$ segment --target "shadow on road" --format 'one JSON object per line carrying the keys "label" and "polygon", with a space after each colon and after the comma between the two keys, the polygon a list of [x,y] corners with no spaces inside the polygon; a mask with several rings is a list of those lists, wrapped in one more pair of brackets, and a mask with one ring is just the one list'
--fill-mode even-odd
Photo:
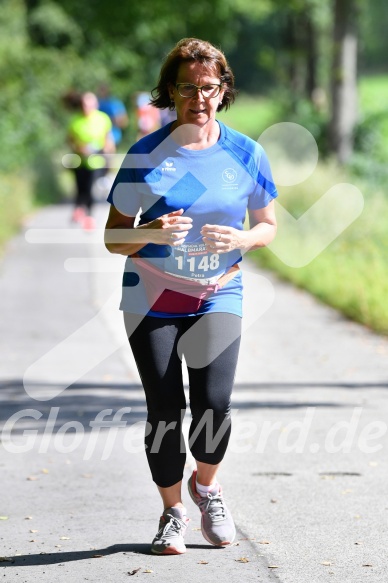
{"label": "shadow on road", "polygon": [[[78,382],[65,389],[63,393],[51,399],[50,390],[57,395],[59,386],[45,382],[37,383],[37,394],[42,400],[31,398],[25,391],[22,379],[11,379],[0,382],[0,429],[14,415],[19,414],[12,427],[12,432],[16,434],[21,433],[28,429],[35,429],[38,434],[43,432],[49,416],[53,430],[68,422],[77,422],[82,424],[85,431],[90,431],[97,416],[106,410],[106,416],[113,415],[121,409],[126,408],[118,418],[109,421],[111,427],[120,427],[124,421],[127,426],[146,420],[146,405],[142,388],[139,384]],[[344,403],[341,399],[335,402],[324,399],[326,390],[340,389],[351,391],[357,389],[388,388],[388,383],[350,383],[346,382],[332,383],[319,383],[299,382],[277,383],[241,383],[234,386],[233,408],[241,410],[258,409],[300,409],[313,406],[317,407],[336,408],[353,406],[348,402]],[[295,389],[299,392],[310,391],[304,400],[295,399]],[[269,392],[273,395],[273,399],[268,399]],[[294,392],[287,398],[287,391]]]}
{"label": "shadow on road", "polygon": [[[101,549],[97,549],[85,551],[76,551],[56,553],[47,553],[16,556],[4,557],[0,564],[0,568],[36,566],[58,564],[70,562],[103,557],[119,553],[131,553],[145,555],[151,555],[150,544],[140,543],[118,544]],[[186,544],[187,549],[208,550],[214,550],[223,551],[224,547],[217,547],[207,544]]]}

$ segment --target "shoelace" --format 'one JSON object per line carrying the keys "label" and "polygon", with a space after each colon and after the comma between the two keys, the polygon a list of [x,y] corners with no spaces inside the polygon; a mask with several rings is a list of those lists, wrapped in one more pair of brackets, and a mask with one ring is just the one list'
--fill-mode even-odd
{"label": "shoelace", "polygon": [[[167,536],[169,534],[180,534],[180,532],[186,525],[183,521],[177,518],[170,514],[166,514],[170,519],[163,528],[162,532],[163,536]],[[170,529],[173,532],[169,533]]]}
{"label": "shoelace", "polygon": [[225,512],[224,501],[221,492],[217,494],[213,495],[209,492],[206,497],[200,497],[198,504],[201,510],[208,512],[209,515],[213,523],[214,522],[224,520],[226,516]]}

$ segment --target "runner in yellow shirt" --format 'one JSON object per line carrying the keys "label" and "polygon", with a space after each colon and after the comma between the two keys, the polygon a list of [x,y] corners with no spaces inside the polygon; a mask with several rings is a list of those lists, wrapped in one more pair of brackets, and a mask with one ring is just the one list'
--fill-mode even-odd
{"label": "runner in yellow shirt", "polygon": [[[75,200],[75,208],[72,217],[74,221],[81,223],[86,230],[94,229],[94,218],[90,215],[93,202],[92,190],[93,183],[99,172],[105,165],[105,160],[103,154],[115,152],[114,142],[111,134],[112,126],[109,116],[98,110],[98,99],[92,92],[82,94],[80,101],[80,111],[74,116],[69,125],[68,132],[68,139],[73,152],[79,156],[79,165],[74,168],[77,188]],[[97,154],[102,155],[91,156]]]}

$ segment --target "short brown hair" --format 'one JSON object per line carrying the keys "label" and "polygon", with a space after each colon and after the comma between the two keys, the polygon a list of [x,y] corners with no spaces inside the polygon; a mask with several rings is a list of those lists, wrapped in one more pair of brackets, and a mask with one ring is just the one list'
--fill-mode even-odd
{"label": "short brown hair", "polygon": [[151,92],[152,98],[149,103],[157,108],[175,110],[175,104],[171,101],[168,88],[169,84],[175,85],[180,64],[184,62],[198,62],[202,64],[209,70],[219,76],[225,91],[222,102],[218,107],[216,111],[227,110],[234,101],[237,91],[234,87],[234,76],[224,54],[209,42],[194,38],[184,38],[179,41],[166,57],[161,69],[158,84]]}

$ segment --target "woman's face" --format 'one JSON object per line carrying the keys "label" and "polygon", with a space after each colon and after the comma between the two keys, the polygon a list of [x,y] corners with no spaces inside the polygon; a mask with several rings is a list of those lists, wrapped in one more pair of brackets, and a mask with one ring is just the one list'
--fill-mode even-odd
{"label": "woman's face", "polygon": [[[204,97],[201,91],[198,90],[193,97],[182,97],[172,84],[169,89],[171,98],[175,103],[178,125],[185,124],[194,124],[199,126],[203,126],[210,121],[214,121],[217,109],[222,100],[224,93],[224,89],[215,97]],[[182,62],[179,68],[176,83],[188,83],[203,86],[209,84],[220,84],[220,79],[210,70],[200,63],[195,62]]]}
{"label": "woman's face", "polygon": [[96,95],[90,92],[86,92],[88,93],[83,94],[81,100],[81,105],[84,115],[89,115],[94,111],[98,109],[98,101]]}

